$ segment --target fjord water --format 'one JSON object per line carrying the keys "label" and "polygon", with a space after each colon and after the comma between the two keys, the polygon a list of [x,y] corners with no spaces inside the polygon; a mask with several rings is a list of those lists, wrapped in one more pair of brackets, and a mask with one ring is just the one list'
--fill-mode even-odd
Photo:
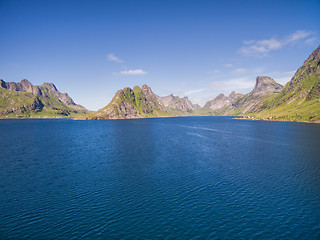
{"label": "fjord water", "polygon": [[230,117],[185,117],[179,118],[92,121],[58,120],[0,120],[0,239],[320,239],[320,124],[315,124],[237,120]]}

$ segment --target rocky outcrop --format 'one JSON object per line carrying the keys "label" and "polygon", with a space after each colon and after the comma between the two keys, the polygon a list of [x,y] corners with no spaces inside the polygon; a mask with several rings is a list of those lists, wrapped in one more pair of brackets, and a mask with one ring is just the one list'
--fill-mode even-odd
{"label": "rocky outcrop", "polygon": [[229,98],[227,97],[223,94],[219,94],[217,97],[210,101],[206,102],[207,103],[203,106],[211,110],[217,110],[222,108],[226,106],[229,106],[230,104]]}
{"label": "rocky outcrop", "polygon": [[264,95],[270,93],[278,93],[282,91],[283,87],[283,86],[278,83],[275,82],[272,78],[265,76],[258,76],[256,79],[256,83],[254,88],[250,94],[254,96]]}
{"label": "rocky outcrop", "polygon": [[157,97],[158,102],[163,106],[167,108],[170,108],[181,111],[191,112],[197,109],[197,107],[186,97],[181,98],[177,96],[173,96],[172,94],[164,97]]}
{"label": "rocky outcrop", "polygon": [[239,99],[244,96],[244,94],[238,93],[237,93],[234,91],[230,93],[228,97],[229,102],[233,103],[237,101]]}
{"label": "rocky outcrop", "polygon": [[24,79],[20,82],[19,83],[13,82],[5,82],[4,80],[0,79],[0,86],[5,89],[15,91],[27,92],[31,93],[36,96],[41,96],[42,94],[41,90],[40,90],[39,86],[35,86],[31,84],[28,80]]}
{"label": "rocky outcrop", "polygon": [[217,115],[224,115],[228,112],[232,110],[232,104],[234,104],[237,100],[243,96],[243,94],[237,93],[234,91],[230,93],[229,96],[225,96],[224,94],[219,94],[216,98],[212,100],[207,102],[204,106],[204,109],[206,109],[210,111],[215,111],[213,112]]}

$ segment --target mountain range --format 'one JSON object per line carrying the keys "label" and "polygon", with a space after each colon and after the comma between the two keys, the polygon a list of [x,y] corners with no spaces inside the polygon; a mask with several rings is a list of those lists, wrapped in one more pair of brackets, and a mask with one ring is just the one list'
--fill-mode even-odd
{"label": "mountain range", "polygon": [[86,117],[88,119],[122,119],[139,118],[158,117],[181,116],[200,115],[199,110],[202,108],[198,105],[194,105],[187,97],[181,98],[177,96],[170,95],[165,97],[161,97],[153,93],[150,87],[146,85],[141,86],[143,87],[135,86],[133,89],[129,88],[125,88],[117,92],[109,104],[105,107],[91,114]]}
{"label": "mountain range", "polygon": [[20,83],[10,82],[6,82],[0,78],[0,116],[12,118],[19,117],[68,117],[81,116],[87,114],[89,111],[81,105],[76,104],[68,94],[59,92],[53,83],[45,83],[39,86],[32,85],[28,80],[24,79]]}
{"label": "mountain range", "polygon": [[296,72],[290,81],[284,87],[271,78],[266,76],[258,76],[253,90],[247,94],[243,94],[232,92],[228,97],[221,93],[214,99],[206,103],[202,109],[198,104],[194,104],[186,97],[181,98],[172,94],[164,97],[156,95],[149,86],[145,85],[141,87],[127,88],[117,91],[110,103],[103,108],[95,112],[91,112],[74,102],[67,93],[60,93],[53,83],[45,83],[40,86],[34,86],[29,81],[24,79],[19,83],[0,81],[0,117],[75,117],[79,119],[124,119],[139,118],[185,116],[215,115],[218,116],[239,116],[252,119],[263,119],[320,122],[320,45]]}

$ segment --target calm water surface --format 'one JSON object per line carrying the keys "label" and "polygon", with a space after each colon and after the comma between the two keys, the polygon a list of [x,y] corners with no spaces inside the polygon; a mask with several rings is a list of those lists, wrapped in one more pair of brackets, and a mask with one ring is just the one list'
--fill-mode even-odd
{"label": "calm water surface", "polygon": [[320,239],[320,124],[312,124],[237,120],[227,117],[188,117],[155,119],[90,121],[56,120],[0,120],[0,239]]}

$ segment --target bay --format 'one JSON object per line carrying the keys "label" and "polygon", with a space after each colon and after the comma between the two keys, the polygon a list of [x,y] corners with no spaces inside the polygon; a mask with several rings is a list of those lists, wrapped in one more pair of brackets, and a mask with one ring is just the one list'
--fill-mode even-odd
{"label": "bay", "polygon": [[172,118],[92,121],[77,121],[69,119],[44,119],[0,120],[0,239],[320,239],[320,124],[239,120],[229,117],[180,117]]}

